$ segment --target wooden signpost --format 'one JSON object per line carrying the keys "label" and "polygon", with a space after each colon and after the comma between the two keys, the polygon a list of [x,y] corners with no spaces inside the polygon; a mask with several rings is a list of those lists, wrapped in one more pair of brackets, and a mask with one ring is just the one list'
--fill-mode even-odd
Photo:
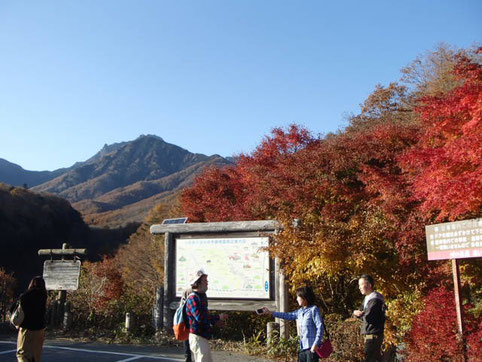
{"label": "wooden signpost", "polygon": [[[70,249],[68,244],[64,243],[61,249],[42,249],[38,250],[38,256],[50,256],[50,260],[44,261],[43,277],[45,281],[47,290],[59,290],[58,301],[55,301],[53,308],[55,311],[52,315],[52,324],[55,325],[63,321],[64,329],[68,329],[71,319],[70,311],[66,307],[66,292],[69,291],[77,290],[79,281],[81,263],[80,260],[75,260],[76,257],[87,254],[87,249]],[[60,256],[61,260],[53,260],[53,256]],[[65,260],[66,257],[74,258],[74,260]]]}
{"label": "wooden signpost", "polygon": [[[264,306],[281,311],[287,311],[287,291],[279,261],[271,259],[266,249],[269,243],[269,236],[280,229],[279,223],[274,220],[225,222],[151,225],[151,234],[164,234],[165,252],[164,266],[163,325],[166,330],[171,329],[173,314],[179,303],[180,297],[185,288],[189,286],[189,277],[196,269],[203,268],[209,276],[209,288],[208,292],[210,309],[229,311],[253,311]],[[285,335],[284,323],[280,323],[282,327],[281,333]]]}
{"label": "wooden signpost", "polygon": [[482,257],[482,218],[474,219],[425,226],[428,256],[428,260],[451,260],[454,285],[454,295],[456,308],[458,332],[464,346],[464,360],[467,360],[462,302],[460,294],[461,286],[458,259],[471,258],[478,258]]}

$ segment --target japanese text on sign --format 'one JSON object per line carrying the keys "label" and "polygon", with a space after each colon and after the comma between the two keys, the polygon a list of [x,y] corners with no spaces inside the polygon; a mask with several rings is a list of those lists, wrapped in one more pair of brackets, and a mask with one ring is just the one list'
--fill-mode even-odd
{"label": "japanese text on sign", "polygon": [[467,258],[482,257],[482,218],[467,220],[426,226],[426,236],[428,256],[428,260],[456,259]]}

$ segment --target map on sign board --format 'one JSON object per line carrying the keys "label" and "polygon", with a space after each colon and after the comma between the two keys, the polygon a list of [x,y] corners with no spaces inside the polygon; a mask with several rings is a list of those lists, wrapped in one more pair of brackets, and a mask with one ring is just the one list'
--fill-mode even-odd
{"label": "map on sign board", "polygon": [[482,218],[467,220],[425,226],[428,257],[428,260],[456,259],[482,257]]}
{"label": "map on sign board", "polygon": [[268,237],[235,237],[233,238],[202,238],[194,239],[180,238],[176,239],[176,296],[181,296],[185,289],[189,287],[190,276],[198,269],[203,269],[208,274],[209,288],[207,293],[210,298],[270,299],[270,282],[269,253],[264,250],[268,245]]}
{"label": "map on sign board", "polygon": [[48,260],[44,262],[43,277],[45,281],[47,290],[77,290],[78,288],[79,279],[81,263],[79,260],[74,261],[72,260]]}

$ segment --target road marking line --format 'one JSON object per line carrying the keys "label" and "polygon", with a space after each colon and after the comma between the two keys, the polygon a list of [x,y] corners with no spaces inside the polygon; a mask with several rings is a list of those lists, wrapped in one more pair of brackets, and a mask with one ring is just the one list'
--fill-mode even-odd
{"label": "road marking line", "polygon": [[130,358],[122,360],[116,361],[117,362],[126,362],[131,361],[142,358],[143,357],[133,357],[131,358]]}
{"label": "road marking line", "polygon": [[[138,354],[126,353],[109,351],[84,349],[67,347],[44,345],[44,348],[56,349],[67,350],[77,352],[95,353],[102,354],[118,355],[121,356],[131,357],[134,359],[127,359],[128,361],[143,358],[153,359],[157,360],[166,361],[183,361],[183,359],[166,356],[154,356]],[[16,342],[10,341],[0,341],[0,343],[11,344],[16,344]],[[126,361],[125,359],[121,361]]]}
{"label": "road marking line", "polygon": [[0,356],[2,354],[5,354],[14,352],[18,351],[16,349],[12,350],[4,351],[0,352]]}

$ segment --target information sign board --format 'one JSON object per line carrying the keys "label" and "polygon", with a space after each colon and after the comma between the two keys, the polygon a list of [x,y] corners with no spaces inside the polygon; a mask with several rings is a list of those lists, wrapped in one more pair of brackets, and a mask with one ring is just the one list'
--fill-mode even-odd
{"label": "information sign board", "polygon": [[452,222],[425,226],[426,232],[426,237],[428,256],[428,260],[433,260],[456,259],[482,257],[482,218]]}
{"label": "information sign board", "polygon": [[189,285],[190,276],[198,269],[204,269],[208,276],[209,288],[208,293],[209,298],[260,299],[270,299],[270,263],[268,251],[264,250],[268,245],[268,237],[220,237],[218,238],[177,238],[175,251],[176,259],[176,296],[180,296]]}
{"label": "information sign board", "polygon": [[48,260],[44,262],[43,277],[46,283],[47,290],[77,290],[78,286],[81,263],[79,260],[74,261],[72,260]]}

